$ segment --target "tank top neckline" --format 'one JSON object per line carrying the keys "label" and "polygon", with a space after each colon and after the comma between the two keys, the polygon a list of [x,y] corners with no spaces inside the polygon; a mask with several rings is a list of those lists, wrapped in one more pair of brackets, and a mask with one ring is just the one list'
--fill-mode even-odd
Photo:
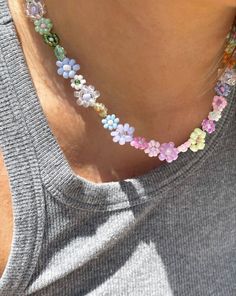
{"label": "tank top neckline", "polygon": [[83,209],[101,211],[107,211],[127,208],[145,202],[161,198],[169,191],[180,185],[188,176],[196,171],[203,165],[205,160],[220,140],[221,135],[223,134],[235,112],[234,101],[236,87],[235,86],[228,98],[229,102],[228,106],[224,112],[223,117],[217,124],[216,132],[206,138],[206,146],[204,150],[196,153],[189,151],[180,155],[176,161],[170,164],[166,163],[141,175],[134,177],[116,181],[101,183],[94,183],[74,173],[69,164],[50,127],[39,100],[27,65],[25,59],[24,54],[17,36],[15,26],[9,10],[8,5],[5,5],[1,22],[7,28],[8,32],[11,36],[11,41],[2,45],[2,52],[8,68],[9,79],[14,87],[15,96],[13,104],[18,104],[25,127],[30,136],[30,140],[29,145],[33,145],[39,168],[43,184],[48,192],[67,205]]}

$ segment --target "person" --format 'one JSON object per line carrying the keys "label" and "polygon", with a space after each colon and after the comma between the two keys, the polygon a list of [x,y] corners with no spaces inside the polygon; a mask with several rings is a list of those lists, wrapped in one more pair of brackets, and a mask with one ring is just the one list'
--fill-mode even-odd
{"label": "person", "polygon": [[[84,108],[81,93],[83,88],[75,92],[80,101],[80,106],[74,98],[70,83],[76,80],[61,77],[69,66],[63,67],[63,59],[56,62],[54,54],[38,33],[49,24],[35,23],[25,16],[24,0],[0,0],[0,167],[1,176],[0,183],[0,295],[53,295],[123,296],[127,295],[170,296],[178,295],[185,296],[236,296],[236,229],[235,225],[236,193],[236,103],[234,63],[231,59],[230,82],[223,84],[223,91],[227,91],[227,105],[221,113],[214,109],[215,123],[210,118],[201,131],[206,139],[196,143],[192,130],[199,131],[202,121],[210,114],[225,51],[226,41],[235,19],[236,11],[236,0],[226,0],[104,1],[73,0],[63,1],[45,0],[47,14],[42,17],[50,19],[68,57],[74,58],[79,65],[88,85],[95,85],[100,107],[119,118],[120,124],[129,122],[137,134],[154,141],[155,147],[150,148],[151,142],[145,142],[144,149],[136,149],[127,143],[120,145],[100,123],[102,119],[89,107]],[[158,143],[167,143],[169,149],[162,153]],[[27,5],[37,4],[42,2],[30,0]],[[168,159],[168,150],[176,154]],[[182,143],[188,145],[184,154]],[[52,42],[59,42],[55,35]],[[215,131],[208,123],[214,123]]]}

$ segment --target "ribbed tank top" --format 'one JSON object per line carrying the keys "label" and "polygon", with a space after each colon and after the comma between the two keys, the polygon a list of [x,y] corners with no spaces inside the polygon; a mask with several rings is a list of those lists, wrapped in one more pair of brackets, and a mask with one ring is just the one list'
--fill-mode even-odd
{"label": "ribbed tank top", "polygon": [[214,133],[207,138],[205,150],[194,153],[190,151],[182,154],[174,163],[165,164],[142,175],[124,180],[97,184],[87,180],[73,172],[48,124],[32,81],[6,0],[0,0],[0,143],[9,177],[13,205],[14,225],[13,241],[8,262],[0,281],[0,296],[40,295],[51,296],[62,295],[111,296],[236,296],[236,87],[232,88],[228,105]]}

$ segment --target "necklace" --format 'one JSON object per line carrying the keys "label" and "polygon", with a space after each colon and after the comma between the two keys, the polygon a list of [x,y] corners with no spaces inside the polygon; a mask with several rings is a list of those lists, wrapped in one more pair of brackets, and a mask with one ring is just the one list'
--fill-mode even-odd
{"label": "necklace", "polygon": [[60,38],[56,33],[52,32],[53,24],[51,19],[43,17],[46,13],[45,4],[43,0],[26,0],[25,10],[27,15],[33,22],[35,27],[35,31],[39,33],[43,38],[44,42],[52,48],[57,59],[56,63],[57,69],[57,73],[65,79],[69,79],[71,86],[74,90],[74,96],[78,105],[87,108],[91,108],[96,111],[101,118],[101,122],[104,128],[108,130],[113,139],[112,141],[121,145],[128,144],[137,149],[142,150],[150,157],[158,157],[160,161],[165,161],[169,163],[177,159],[179,154],[188,151],[196,152],[204,149],[206,136],[214,132],[218,121],[220,120],[223,111],[227,105],[227,98],[231,92],[232,88],[236,85],[236,18],[230,31],[226,37],[226,43],[224,51],[223,63],[226,67],[223,74],[219,78],[214,89],[215,93],[212,103],[212,110],[209,112],[208,117],[203,120],[200,127],[195,128],[190,135],[188,140],[178,147],[175,146],[174,142],[160,143],[154,139],[148,140],[140,136],[134,135],[135,128],[128,123],[122,124],[119,118],[114,114],[108,114],[108,108],[102,103],[96,101],[100,97],[100,93],[94,86],[86,84],[86,80],[82,75],[77,73],[80,69],[80,65],[76,63],[75,59],[67,58],[65,49],[60,44]]}

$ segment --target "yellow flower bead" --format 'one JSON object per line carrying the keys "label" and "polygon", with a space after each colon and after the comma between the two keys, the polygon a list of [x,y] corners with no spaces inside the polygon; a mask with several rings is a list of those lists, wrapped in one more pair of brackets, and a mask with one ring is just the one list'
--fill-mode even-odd
{"label": "yellow flower bead", "polygon": [[206,132],[203,131],[199,128],[195,128],[193,132],[191,134],[189,139],[191,144],[190,146],[190,150],[194,152],[197,152],[199,150],[203,150],[205,146],[205,142]]}

